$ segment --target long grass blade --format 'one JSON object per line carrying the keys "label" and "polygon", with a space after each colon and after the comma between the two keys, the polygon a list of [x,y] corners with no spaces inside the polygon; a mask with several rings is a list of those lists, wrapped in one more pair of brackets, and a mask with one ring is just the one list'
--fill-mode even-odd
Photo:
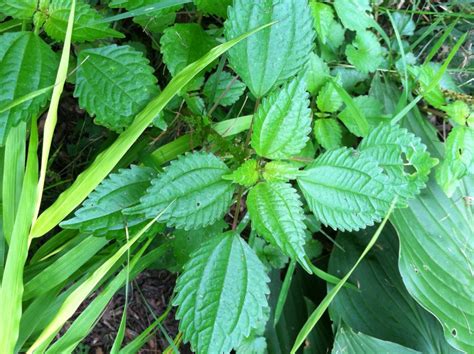
{"label": "long grass blade", "polygon": [[212,49],[199,60],[189,65],[173,78],[161,94],[150,102],[143,111],[138,114],[131,126],[124,131],[111,146],[100,154],[98,156],[88,169],[79,175],[71,187],[60,195],[53,205],[40,215],[33,227],[32,237],[40,237],[56,226],[85,199],[88,195],[113,169],[120,160],[172,98],[201,71],[217,58],[239,42],[256,32],[274,24],[269,23]]}
{"label": "long grass blade", "polygon": [[296,261],[292,260],[290,262],[280,291],[275,309],[274,326],[276,326],[281,316],[288,294],[289,290],[292,280],[296,265]]}

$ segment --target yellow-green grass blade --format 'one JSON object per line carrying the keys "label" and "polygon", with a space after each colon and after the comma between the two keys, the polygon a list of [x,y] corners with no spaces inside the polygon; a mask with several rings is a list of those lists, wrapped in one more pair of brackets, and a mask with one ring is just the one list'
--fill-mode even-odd
{"label": "yellow-green grass blade", "polygon": [[91,191],[112,171],[115,166],[171,99],[178,93],[200,72],[217,58],[239,42],[256,32],[273,24],[269,23],[234,39],[215,47],[200,59],[189,65],[173,78],[160,95],[151,101],[136,117],[131,126],[124,131],[110,147],[98,155],[90,167],[80,174],[70,188],[61,194],[52,206],[42,213],[34,225],[31,235],[33,237],[40,237],[56,226],[86,198]]}
{"label": "yellow-green grass blade", "polygon": [[296,353],[299,347],[303,344],[305,340],[331,303],[339,291],[344,285],[362,260],[370,250],[376,242],[382,231],[396,204],[396,199],[391,204],[391,205],[386,215],[357,261],[351,269],[331,291],[329,292],[310,316],[298,334],[290,354]]}

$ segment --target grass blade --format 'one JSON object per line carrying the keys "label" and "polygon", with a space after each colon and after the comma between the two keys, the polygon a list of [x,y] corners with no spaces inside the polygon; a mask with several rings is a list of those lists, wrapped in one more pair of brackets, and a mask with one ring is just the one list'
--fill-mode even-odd
{"label": "grass blade", "polygon": [[199,60],[189,65],[173,78],[160,95],[151,101],[136,117],[131,126],[124,131],[110,147],[97,156],[89,168],[79,175],[71,187],[60,195],[53,205],[40,215],[33,227],[32,237],[40,237],[56,226],[86,198],[91,191],[112,171],[115,166],[171,99],[201,71],[221,55],[236,44],[254,33],[273,24],[269,23],[234,39],[215,47]]}
{"label": "grass blade", "polygon": [[396,204],[396,198],[392,203],[386,215],[374,234],[366,247],[357,261],[351,269],[331,291],[329,292],[310,316],[298,334],[290,354],[296,353],[298,349],[303,343],[312,330],[329,306],[332,301],[362,260],[370,250],[376,242],[382,231]]}
{"label": "grass blade", "polygon": [[275,310],[274,322],[274,326],[276,326],[281,316],[288,294],[288,293],[292,280],[296,265],[296,261],[292,260],[289,264],[288,269],[283,282],[278,298]]}

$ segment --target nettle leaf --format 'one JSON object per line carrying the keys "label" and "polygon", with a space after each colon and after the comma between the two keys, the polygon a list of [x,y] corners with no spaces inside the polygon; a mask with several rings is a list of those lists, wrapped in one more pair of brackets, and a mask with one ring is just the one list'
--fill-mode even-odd
{"label": "nettle leaf", "polygon": [[74,96],[79,98],[79,103],[81,107],[86,109],[91,116],[96,116],[95,122],[117,132],[129,126],[137,113],[143,109],[150,99],[158,94],[157,80],[153,74],[154,70],[142,53],[129,46],[108,45],[104,47],[82,50],[78,57],[78,62],[82,62],[77,71],[76,84]]}
{"label": "nettle leaf", "polygon": [[37,0],[13,0],[15,1],[7,0],[0,0],[0,13],[18,19],[31,19],[37,7]]}
{"label": "nettle leaf", "polygon": [[308,135],[311,130],[311,111],[309,108],[309,96],[305,89],[305,81],[300,77],[292,80],[288,84],[273,92],[262,100],[262,103],[257,110],[254,116],[251,144],[258,155],[272,159],[285,159],[297,154],[301,151],[309,139]]}
{"label": "nettle leaf", "polygon": [[[390,118],[389,116],[384,116],[382,112],[383,111],[383,107],[382,103],[375,98],[371,96],[364,95],[353,98],[353,102],[355,105],[365,117],[371,129],[373,129],[380,125],[380,123],[385,122],[389,122]],[[354,113],[352,107],[346,106],[342,112],[338,114],[338,117],[351,132],[359,136],[363,136],[363,135],[354,119]]]}
{"label": "nettle leaf", "polygon": [[206,14],[211,14],[226,18],[227,14],[227,10],[232,4],[232,0],[193,0],[198,10]]}
{"label": "nettle leaf", "polygon": [[331,30],[331,26],[334,21],[334,12],[331,6],[326,4],[311,0],[309,4],[313,18],[314,22],[313,23],[315,29],[319,40],[324,44],[327,42],[328,36]]}
{"label": "nettle leaf", "polygon": [[266,162],[262,175],[265,180],[269,182],[286,182],[290,180],[296,179],[300,175],[304,174],[304,171],[300,171],[298,167],[294,163],[281,161],[271,161],[267,163]]}
{"label": "nettle leaf", "polygon": [[431,87],[436,75],[438,70],[435,66],[427,64],[420,67],[412,66],[408,66],[409,71],[415,80],[419,81],[420,88],[420,92],[425,100],[431,105],[437,108],[444,106],[446,102],[444,95],[439,84],[433,87]]}
{"label": "nettle leaf", "polygon": [[321,146],[327,150],[328,150],[340,147],[342,144],[342,128],[336,119],[332,118],[328,118],[324,119],[317,119],[314,124],[314,128],[313,128],[316,139]]}
{"label": "nettle leaf", "polygon": [[[72,35],[72,42],[78,42],[91,41],[110,37],[117,38],[124,38],[123,34],[115,30],[111,29],[108,23],[104,23],[98,22],[103,18],[97,11],[87,4],[80,0],[76,1],[74,28]],[[55,40],[64,41],[71,5],[71,0],[51,0],[48,10],[48,15],[44,25],[44,29],[49,36]]]}
{"label": "nettle leaf", "polygon": [[388,178],[383,173],[376,160],[355,150],[343,147],[338,149],[328,151],[322,154],[304,170],[308,173],[297,178],[297,182],[310,208],[317,218],[323,223],[330,226],[334,229],[345,230],[357,230],[380,221],[385,215],[395,196],[395,192],[388,184]]}
{"label": "nettle leaf", "polygon": [[[7,105],[13,101],[39,89],[45,88],[54,84],[59,60],[48,44],[47,44],[38,36],[31,32],[13,32],[0,35],[0,106]],[[31,117],[39,114],[41,110],[48,102],[50,93],[47,92],[34,98],[24,102],[6,111],[0,113],[0,146],[4,144],[10,128],[17,125],[23,121],[28,121]]]}
{"label": "nettle leaf", "polygon": [[291,258],[298,261],[304,268],[309,269],[305,256],[304,243],[305,245],[305,234],[306,226],[304,222],[304,213],[302,208],[302,204],[296,191],[290,184],[279,182],[262,182],[251,189],[247,198],[247,206],[252,222],[253,228],[270,243],[280,248],[282,252]]}
{"label": "nettle leaf", "polygon": [[375,34],[367,31],[357,32],[356,37],[352,44],[347,46],[345,51],[348,61],[363,73],[374,72],[380,66],[383,61],[383,50]]}
{"label": "nettle leaf", "polygon": [[123,216],[122,210],[137,204],[150,184],[151,180],[156,176],[156,172],[152,168],[132,166],[128,169],[123,169],[116,173],[112,174],[99,185],[89,196],[83,204],[81,208],[77,210],[74,217],[61,223],[60,226],[65,229],[76,229],[82,232],[98,234],[110,231],[123,229],[125,225],[130,227],[138,224],[146,220],[142,215]]}
{"label": "nettle leaf", "polygon": [[363,139],[358,148],[361,153],[370,155],[374,160],[378,161],[379,165],[389,177],[389,185],[395,188],[395,192],[400,196],[399,202],[404,203],[408,199],[415,197],[426,184],[431,168],[437,164],[437,159],[432,158],[428,152],[426,147],[418,137],[397,125],[385,124],[381,124],[370,132],[368,136]]}
{"label": "nettle leaf", "polygon": [[386,341],[360,333],[356,333],[348,327],[344,326],[339,329],[335,339],[334,346],[332,352],[333,354],[354,353],[375,354],[386,353],[409,354],[416,354],[421,352],[419,352],[392,342]]}
{"label": "nettle leaf", "polygon": [[461,125],[465,125],[468,118],[471,113],[471,109],[469,107],[465,102],[457,100],[445,106],[440,107],[440,109],[447,113],[450,119],[451,119],[457,124]]}
{"label": "nettle leaf", "polygon": [[369,0],[334,0],[334,6],[338,16],[346,28],[355,31],[363,31],[368,28],[373,26],[374,21],[372,15],[370,15],[372,9],[369,3]]}
{"label": "nettle leaf", "polygon": [[338,111],[341,107],[344,102],[331,81],[327,81],[324,85],[319,92],[316,102],[318,109],[324,112],[332,113]]}
{"label": "nettle leaf", "polygon": [[166,29],[163,34],[160,41],[160,49],[163,56],[163,61],[173,77],[177,74],[189,64],[199,59],[218,43],[213,38],[203,30],[201,26],[195,23],[189,23],[185,24],[177,24]]}
{"label": "nettle leaf", "polygon": [[328,65],[318,56],[314,53],[311,53],[308,60],[306,67],[306,73],[305,78],[307,85],[307,90],[313,95],[317,94],[318,92],[329,79],[330,77],[330,71]]}
{"label": "nettle leaf", "polygon": [[246,187],[250,187],[257,183],[259,178],[258,165],[256,160],[252,159],[246,161],[237,169],[228,175],[223,175],[223,179],[232,181]]}
{"label": "nettle leaf", "polygon": [[262,97],[269,92],[272,88],[293,76],[303,68],[313,47],[314,34],[311,15],[307,0],[265,0],[259,1],[235,0],[233,7],[229,8],[228,19],[225,24],[225,36],[227,40],[237,37],[259,26],[275,21],[278,21],[271,26],[260,31],[239,43],[228,51],[229,61],[231,66],[247,85],[254,96]]}
{"label": "nettle leaf", "polygon": [[233,232],[227,232],[214,238],[201,246],[191,257],[177,281],[176,288],[177,295],[173,303],[178,309],[175,317],[180,320],[179,328],[183,332],[185,341],[190,341],[193,352],[202,353],[224,353],[229,352],[240,344],[250,334],[253,329],[258,327],[260,319],[265,316],[265,310],[268,306],[266,296],[269,292],[267,284],[269,280],[265,272],[265,268],[253,251],[239,235]]}
{"label": "nettle leaf", "polygon": [[150,218],[156,217],[159,213],[163,212],[160,220],[171,226],[186,230],[202,228],[213,223],[224,216],[231,203],[234,190],[232,183],[221,178],[230,172],[229,168],[219,158],[212,154],[204,152],[196,152],[181,156],[176,160],[172,161],[162,174],[152,181],[152,185],[141,199],[139,206],[125,210],[125,214],[144,214]]}
{"label": "nettle leaf", "polygon": [[229,106],[237,102],[244,92],[246,87],[237,77],[225,71],[213,73],[209,78],[203,88],[203,93],[209,102],[215,104],[217,103],[222,106]]}

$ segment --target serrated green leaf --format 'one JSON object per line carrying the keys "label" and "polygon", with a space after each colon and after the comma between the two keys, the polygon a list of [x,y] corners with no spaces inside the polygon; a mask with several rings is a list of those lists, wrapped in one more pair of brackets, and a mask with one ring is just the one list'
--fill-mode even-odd
{"label": "serrated green leaf", "polygon": [[267,163],[266,162],[262,175],[265,180],[269,182],[286,182],[290,180],[296,179],[300,175],[304,174],[304,171],[300,171],[298,167],[294,164],[290,162],[278,161],[271,161]]}
{"label": "serrated green leaf", "polygon": [[252,159],[246,161],[237,169],[228,175],[224,175],[222,179],[228,180],[246,187],[250,187],[257,183],[259,178],[258,165],[256,160]]}
{"label": "serrated green leaf", "polygon": [[198,10],[206,14],[210,14],[220,16],[225,18],[227,15],[227,10],[232,4],[232,0],[193,0]]}
{"label": "serrated green leaf", "polygon": [[[53,85],[55,81],[56,73],[59,62],[58,58],[48,45],[38,36],[30,32],[13,32],[0,35],[0,106],[3,106],[32,92]],[[38,115],[49,99],[49,94],[46,92],[1,113],[0,114],[0,146],[4,144],[7,136],[11,127],[18,125],[20,122],[29,120],[34,116]]]}
{"label": "serrated green leaf", "polygon": [[264,315],[264,309],[268,306],[266,296],[269,292],[267,284],[269,280],[265,272],[263,265],[249,246],[235,232],[229,232],[216,237],[203,245],[193,254],[177,281],[176,288],[177,295],[172,304],[178,307],[176,318],[180,320],[179,326],[184,335],[185,341],[189,341],[193,350],[198,353],[222,353],[229,352],[240,344],[244,338],[249,336],[251,330],[259,325],[259,321]]}
{"label": "serrated green leaf", "polygon": [[328,65],[318,56],[314,53],[311,53],[309,57],[308,61],[306,65],[306,73],[305,78],[307,85],[307,89],[312,95],[316,95],[321,88],[328,80],[330,76],[330,71]]}
{"label": "serrated green leaf", "polygon": [[334,13],[332,7],[326,4],[318,2],[315,0],[311,0],[309,4],[313,18],[313,24],[317,34],[319,40],[324,44],[327,42],[329,33],[330,33],[332,23],[334,22]]}
{"label": "serrated green leaf", "polygon": [[112,130],[119,132],[130,125],[134,118],[159,91],[156,79],[153,74],[154,70],[147,59],[143,57],[142,53],[128,46],[111,45],[98,48],[82,50],[77,60],[82,63],[78,68],[74,96],[79,98],[79,103],[81,107],[86,109],[91,116],[95,116],[95,122]]}
{"label": "serrated green leaf", "polygon": [[163,61],[173,77],[189,64],[199,59],[217,44],[215,40],[203,30],[200,25],[193,23],[188,23],[184,24],[177,24],[166,29],[163,34],[160,41],[161,48],[160,49],[163,56]]}
{"label": "serrated green leaf", "polygon": [[76,212],[74,217],[61,223],[60,226],[66,229],[77,229],[84,233],[93,233],[98,234],[110,231],[123,229],[125,225],[130,226],[134,226],[146,219],[141,215],[123,216],[122,210],[137,204],[152,180],[156,175],[153,169],[145,167],[132,166],[128,169],[122,169],[118,173],[112,174],[99,185],[89,196],[80,209]]}
{"label": "serrated green leaf", "polygon": [[375,34],[367,31],[357,32],[356,37],[352,44],[347,46],[345,51],[348,61],[363,73],[374,72],[380,66],[383,61],[383,50]]}
{"label": "serrated green leaf", "polygon": [[304,215],[301,202],[297,193],[288,183],[276,182],[262,182],[251,189],[247,198],[247,207],[252,221],[252,225],[255,230],[269,242],[275,246],[279,247],[282,252],[291,258],[298,261],[305,269],[310,269],[305,258],[305,249],[304,251],[306,225],[304,223]]}
{"label": "serrated green leaf", "polygon": [[356,333],[348,327],[343,326],[338,331],[335,340],[333,349],[331,353],[334,354],[350,354],[354,353],[375,354],[386,353],[409,354],[416,354],[421,352],[419,352],[392,342],[386,341],[360,333]]}
{"label": "serrated green leaf", "polygon": [[[109,24],[99,22],[102,17],[97,11],[81,0],[77,0],[76,4],[75,13],[74,29],[72,35],[72,41],[77,42],[92,41],[98,39],[113,37],[114,38],[124,38],[123,34],[110,28]],[[48,15],[44,25],[44,29],[49,36],[54,39],[60,41],[64,40],[67,27],[69,13],[71,5],[71,0],[51,0],[48,10]]]}
{"label": "serrated green leaf", "polygon": [[456,123],[460,125],[465,125],[467,120],[467,119],[471,113],[471,109],[469,107],[465,102],[457,100],[445,106],[440,107],[440,109],[447,113],[450,119],[451,119]]}
{"label": "serrated green leaf", "polygon": [[[353,98],[353,102],[366,119],[369,125],[370,129],[376,128],[380,123],[389,121],[390,117],[384,117],[382,113],[383,104],[373,97],[365,95]],[[338,114],[338,117],[351,132],[359,136],[363,136],[363,135],[354,119],[354,113],[351,107],[347,106],[342,112]]]}
{"label": "serrated green leaf", "polygon": [[355,150],[343,147],[338,149],[328,151],[319,156],[315,161],[306,168],[307,174],[298,178],[297,181],[310,208],[317,218],[323,223],[330,226],[334,229],[345,230],[357,230],[380,221],[389,209],[390,204],[395,197],[394,191],[387,186],[388,179],[383,173],[382,169],[378,166],[377,161]]}
{"label": "serrated green leaf", "polygon": [[152,217],[171,203],[174,202],[163,214],[160,219],[168,225],[185,230],[198,229],[214,223],[218,219],[224,216],[231,203],[234,190],[232,183],[221,178],[230,172],[229,168],[219,158],[212,154],[203,152],[196,152],[181,156],[170,164],[161,175],[152,181],[152,185],[141,199],[137,207],[125,210],[126,215],[137,214],[144,214],[148,217]]}
{"label": "serrated green leaf", "polygon": [[442,91],[439,82],[433,86],[433,81],[434,83],[439,69],[429,63],[420,67],[408,66],[409,72],[415,80],[417,80],[420,86],[420,92],[423,97],[428,103],[437,108],[444,106],[446,102]]}
{"label": "serrated green leaf", "polygon": [[368,0],[334,0],[334,6],[338,16],[342,22],[345,28],[355,31],[363,31],[368,28],[372,26],[374,20],[370,14],[372,10]]}
{"label": "serrated green leaf", "polygon": [[312,20],[307,0],[267,0],[259,1],[235,0],[233,5],[228,12],[229,17],[225,24],[225,35],[227,40],[234,38],[258,26],[276,21],[272,26],[241,42],[229,51],[229,61],[231,66],[247,85],[254,96],[262,97],[277,85],[285,81],[300,71],[304,66],[313,47],[313,40],[315,35],[312,25]]}
{"label": "serrated green leaf", "polygon": [[285,159],[297,154],[302,150],[309,138],[311,119],[311,112],[309,108],[309,96],[305,88],[305,82],[303,78],[299,77],[294,79],[281,88],[273,92],[268,96],[264,98],[254,116],[251,144],[258,155],[272,159]]}
{"label": "serrated green leaf", "polygon": [[13,0],[15,1],[7,0],[0,0],[0,13],[18,19],[30,19],[32,18],[37,6],[37,0]]}
{"label": "serrated green leaf", "polygon": [[426,146],[413,134],[402,128],[397,125],[381,124],[370,132],[368,136],[363,139],[358,148],[361,153],[370,155],[373,159],[377,161],[389,178],[388,182],[391,187],[395,187],[395,191],[399,196],[399,202],[404,203],[409,199],[417,195],[426,185],[431,168],[437,164],[437,159],[433,159],[426,150]]}
{"label": "serrated green leaf", "polygon": [[322,147],[328,150],[340,147],[342,144],[342,129],[340,125],[335,118],[329,118],[327,119],[318,119],[315,121],[313,130],[317,141]]}
{"label": "serrated green leaf", "polygon": [[318,109],[322,111],[331,113],[335,112],[341,108],[343,101],[341,97],[334,86],[332,82],[326,82],[319,92],[316,102]]}
{"label": "serrated green leaf", "polygon": [[218,103],[222,106],[229,106],[235,103],[241,96],[244,92],[246,87],[238,78],[225,71],[213,73],[209,78],[204,86],[203,91],[204,95],[210,103],[214,104]]}

